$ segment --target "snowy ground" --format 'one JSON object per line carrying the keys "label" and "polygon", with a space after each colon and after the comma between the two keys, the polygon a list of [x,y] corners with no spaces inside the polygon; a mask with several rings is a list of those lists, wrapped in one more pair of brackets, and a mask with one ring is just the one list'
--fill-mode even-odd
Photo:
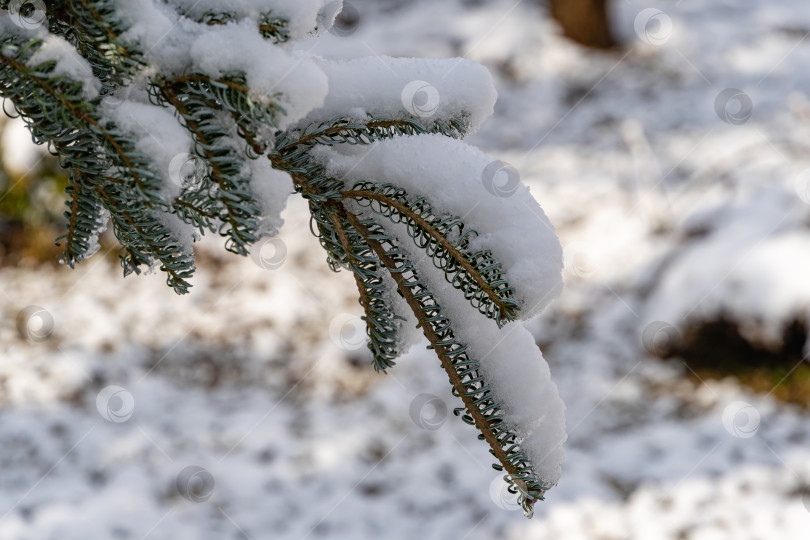
{"label": "snowy ground", "polygon": [[[73,272],[60,268],[3,268],[0,274],[0,536],[16,540],[111,538],[151,539],[388,538],[689,539],[805,539],[810,528],[810,418],[806,411],[745,390],[731,380],[692,383],[685,364],[652,358],[660,339],[676,339],[683,326],[727,312],[767,337],[808,310],[810,123],[810,13],[799,0],[702,0],[690,2],[615,2],[617,25],[629,46],[611,54],[584,51],[560,38],[531,1],[354,2],[361,19],[358,29],[305,45],[321,55],[467,56],[488,66],[496,76],[500,97],[496,113],[470,141],[517,167],[556,226],[566,249],[566,292],[541,318],[530,323],[567,405],[569,438],[562,479],[527,522],[508,496],[474,430],[453,416],[447,381],[432,353],[414,350],[386,377],[372,373],[363,346],[351,276],[328,272],[300,200],[289,206],[278,252],[263,266],[225,254],[212,240],[201,247],[201,265],[191,295],[176,297],[159,276],[122,279],[113,254],[98,255]],[[29,339],[21,338],[17,316],[27,305],[45,308],[25,326]]]}

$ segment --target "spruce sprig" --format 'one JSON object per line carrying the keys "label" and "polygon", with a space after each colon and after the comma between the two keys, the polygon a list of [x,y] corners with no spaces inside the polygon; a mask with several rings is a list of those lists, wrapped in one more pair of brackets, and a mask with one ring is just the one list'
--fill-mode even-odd
{"label": "spruce sprig", "polygon": [[409,234],[419,248],[425,251],[453,287],[462,291],[466,299],[483,314],[502,325],[515,319],[520,304],[513,298],[514,290],[509,286],[500,262],[496,260],[490,250],[470,250],[470,243],[478,233],[466,226],[459,216],[443,216],[435,212],[429,201],[423,196],[410,201],[406,190],[390,184],[377,185],[371,182],[360,182],[341,194],[344,200],[353,200],[395,223],[404,223]]}
{"label": "spruce sprig", "polygon": [[[296,192],[307,199],[312,216],[311,227],[325,251],[330,269],[352,271],[366,322],[373,367],[380,372],[391,368],[404,351],[403,326],[409,319],[392,300],[398,294],[411,311],[450,380],[453,395],[463,402],[454,412],[479,430],[479,439],[487,442],[512,491],[518,493],[526,515],[551,486],[540,478],[523,449],[515,428],[504,421],[504,412],[468,346],[457,338],[451,322],[409,253],[420,249],[453,288],[484,316],[501,325],[516,319],[521,306],[500,262],[491,251],[472,247],[477,233],[461,217],[439,211],[429,199],[410,194],[405,188],[370,178],[333,178],[314,156],[318,146],[369,145],[386,139],[433,134],[462,139],[470,127],[469,116],[430,121],[409,117],[372,115],[362,120],[345,116],[278,129],[284,112],[281,93],[256,99],[248,86],[246,73],[237,70],[215,77],[197,72],[167,75],[148,73],[141,44],[121,39],[126,30],[113,0],[60,0],[47,4],[48,31],[67,40],[89,64],[98,83],[98,96],[91,99],[82,83],[57,72],[54,59],[31,65],[44,40],[31,33],[6,31],[0,37],[0,96],[9,99],[30,128],[34,141],[48,146],[70,172],[65,214],[67,231],[56,240],[65,247],[61,259],[71,267],[97,250],[97,235],[108,215],[121,248],[119,252],[125,275],[158,265],[177,294],[187,292],[195,267],[193,253],[168,223],[177,218],[201,232],[216,232],[225,238],[227,250],[244,256],[264,232],[260,226],[262,210],[251,188],[251,160],[268,158],[273,167],[290,175]],[[190,150],[202,165],[191,183],[172,196],[153,157],[140,151],[136,140],[103,114],[106,96],[126,94],[137,78],[154,106],[170,110],[190,134],[194,146]],[[272,44],[289,40],[289,21],[268,11],[256,21],[260,34]],[[234,13],[210,11],[195,19],[200,25],[223,25],[239,19]],[[400,239],[386,232],[400,226],[409,237]],[[0,0],[0,9],[8,8],[8,0]]]}

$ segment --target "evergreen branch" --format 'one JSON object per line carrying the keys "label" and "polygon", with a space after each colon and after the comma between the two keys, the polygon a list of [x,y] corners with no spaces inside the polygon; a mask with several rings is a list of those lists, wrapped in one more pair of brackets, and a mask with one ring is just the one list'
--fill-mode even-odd
{"label": "evergreen branch", "polygon": [[439,133],[460,138],[466,133],[468,123],[465,117],[435,123],[426,126],[413,119],[394,119],[383,116],[371,117],[367,123],[353,123],[341,116],[327,122],[306,127],[302,132],[287,130],[276,134],[275,141],[268,156],[275,168],[289,172],[295,178],[304,180],[295,184],[297,191],[307,197],[323,201],[340,199],[344,187],[342,182],[326,175],[323,167],[312,160],[310,153],[313,146],[320,144],[332,145],[344,143],[351,144],[368,144],[377,140],[399,136],[429,133]]}
{"label": "evergreen branch", "polygon": [[277,128],[277,118],[287,113],[278,103],[280,92],[264,98],[266,102],[259,102],[252,97],[247,86],[244,73],[234,72],[224,77],[213,79],[206,75],[197,73],[182,76],[169,80],[161,80],[153,87],[151,96],[159,103],[167,104],[161,90],[167,88],[179,94],[192,92],[211,109],[228,111],[237,127],[239,135],[246,141],[249,157],[256,158],[265,153],[273,143],[274,132]]}
{"label": "evergreen branch", "polygon": [[425,336],[438,356],[452,384],[453,394],[462,399],[465,407],[455,409],[454,413],[479,430],[479,439],[485,440],[490,445],[490,453],[500,462],[492,466],[497,470],[505,470],[508,474],[504,477],[513,493],[519,493],[519,501],[528,517],[532,515],[534,502],[544,499],[544,493],[552,486],[539,478],[526,454],[520,447],[517,434],[504,423],[502,415],[501,405],[493,396],[489,386],[479,370],[480,364],[468,355],[468,347],[455,339],[450,320],[443,315],[441,306],[427,287],[418,277],[413,265],[402,250],[395,247],[393,242],[373,220],[361,221],[342,206],[336,210],[364,239],[383,265],[388,269],[397,285],[399,291],[415,315]]}
{"label": "evergreen branch", "polygon": [[195,267],[193,254],[181,247],[170,230],[151,213],[147,212],[131,199],[127,190],[115,185],[105,186],[98,184],[92,187],[110,213],[116,236],[123,247],[120,256],[125,275],[132,273],[140,274],[142,265],[150,265],[153,259],[161,262],[160,270],[167,274],[167,284],[174,289],[177,294],[186,294],[191,285],[186,280],[192,277]]}
{"label": "evergreen branch", "polygon": [[83,32],[80,26],[75,22],[75,18],[64,3],[54,3],[47,5],[47,10],[49,22],[49,28],[51,32],[64,38],[76,48],[78,52],[90,65],[94,75],[101,83],[100,94],[105,95],[113,92],[117,84],[121,82],[108,58],[99,49],[92,37]]}
{"label": "evergreen branch", "polygon": [[67,232],[55,240],[56,245],[61,245],[60,241],[65,240],[65,249],[59,260],[72,268],[79,262],[85,259],[91,252],[93,243],[97,240],[98,231],[105,225],[106,216],[102,215],[103,206],[93,192],[91,187],[84,184],[80,171],[74,167],[69,178],[69,184],[65,191],[69,198],[65,203],[69,210],[63,214],[67,221],[66,226]]}
{"label": "evergreen branch", "polygon": [[[58,43],[49,43],[48,55],[55,59],[32,65],[31,60],[44,41],[30,38],[34,33],[9,31],[0,36],[0,96],[10,99],[38,143],[45,143],[70,172],[65,228],[63,261],[72,267],[97,249],[97,237],[109,211],[125,275],[141,272],[144,265],[161,267],[168,284],[179,294],[187,292],[195,269],[193,252],[186,243],[186,225],[176,234],[175,216],[202,231],[215,231],[226,238],[227,250],[244,255],[261,232],[262,209],[251,188],[251,160],[266,155],[274,168],[290,173],[295,190],[308,200],[311,216],[310,226],[325,251],[331,270],[351,269],[363,308],[374,369],[384,372],[402,352],[400,303],[393,293],[403,297],[450,379],[453,394],[465,405],[453,411],[479,430],[479,439],[487,442],[512,492],[518,492],[526,514],[551,486],[539,477],[527,455],[515,427],[505,424],[502,404],[494,396],[467,344],[457,340],[454,327],[426,282],[422,280],[410,255],[384,227],[401,223],[403,240],[424,251],[448,281],[474,308],[500,325],[515,318],[519,306],[501,265],[488,250],[471,248],[477,232],[468,228],[460,217],[438,213],[426,198],[412,198],[400,187],[363,181],[349,188],[343,179],[333,178],[312,154],[317,145],[366,145],[382,140],[430,133],[455,138],[464,137],[470,125],[469,115],[434,121],[369,115],[364,121],[345,116],[280,131],[281,95],[258,95],[247,86],[247,79],[262,68],[252,54],[244,71],[233,71],[216,78],[199,73],[198,59],[192,53],[169,59],[164,51],[150,55],[147,70],[142,44],[121,39],[130,24],[120,19],[121,0],[52,0],[46,10],[49,31],[67,40],[73,46],[64,52]],[[143,69],[151,103],[171,108],[193,140],[193,151],[205,164],[191,183],[183,184],[179,195],[168,201],[163,175],[155,173],[156,158],[140,151],[147,147],[106,116],[108,108],[98,109],[103,98],[126,85]],[[290,22],[269,12],[249,15],[263,37],[279,44],[290,39]],[[73,47],[90,65],[94,77],[101,82],[101,97],[87,98],[89,89],[67,74]],[[232,12],[211,10],[199,17],[198,22],[209,26],[229,24],[243,17]],[[201,26],[178,34],[184,39],[197,39]],[[0,8],[8,8],[9,0],[0,0]],[[177,76],[181,64],[189,73]],[[152,22],[144,15],[137,24]]]}
{"label": "evergreen branch", "polygon": [[[289,28],[288,29],[289,22],[286,18],[273,15],[272,12],[266,12],[259,15],[258,26],[259,31],[263,38],[267,39],[275,43],[283,43],[288,41],[290,37]],[[209,10],[196,19],[198,23],[209,25],[224,25],[238,20],[238,17],[232,12],[221,12]]]}
{"label": "evergreen branch", "polygon": [[72,199],[67,213],[67,233],[56,240],[58,246],[60,240],[65,239],[65,250],[59,258],[72,267],[87,256],[90,245],[90,241],[99,227],[99,203],[92,192],[87,190],[83,178],[103,178],[105,173],[104,160],[98,158],[99,143],[95,135],[86,131],[81,120],[89,115],[90,106],[83,102],[81,85],[63,77],[52,77],[47,74],[53,69],[53,62],[41,64],[32,69],[25,68],[25,62],[41,44],[40,40],[27,41],[22,37],[6,35],[0,41],[0,95],[10,99],[31,130],[34,140],[39,143],[49,143],[59,157],[62,164],[72,169],[68,194]]}
{"label": "evergreen branch", "polygon": [[276,148],[267,154],[267,156],[274,168],[288,172],[292,178],[296,192],[301,194],[304,198],[321,202],[340,201],[340,194],[345,186],[342,182],[327,175],[324,167],[313,160],[310,155],[308,147],[298,146],[281,153]]}
{"label": "evergreen branch", "polygon": [[405,317],[396,314],[387,296],[388,289],[375,256],[366,242],[335,210],[335,203],[339,203],[339,186],[343,184],[326,176],[322,167],[307,159],[295,165],[271,153],[269,157],[274,167],[286,170],[291,174],[296,190],[309,200],[312,221],[316,226],[319,232],[312,231],[328,255],[329,266],[334,272],[344,267],[352,271],[360,296],[359,300],[364,309],[367,334],[369,338],[368,347],[372,353],[373,365],[376,371],[383,371],[395,365],[395,360],[401,353],[398,346],[398,334]]}
{"label": "evergreen branch", "polygon": [[[128,29],[115,14],[116,9],[114,0],[70,0],[67,4],[68,21],[62,18],[62,22],[75,29],[75,34],[81,36],[82,46],[79,50],[88,60],[93,59],[100,65],[96,66],[108,75],[117,85],[125,79],[131,78],[135,71],[144,65],[142,49],[136,44],[122,42],[119,36]],[[102,66],[101,59],[105,62]]]}
{"label": "evergreen branch", "polygon": [[425,198],[409,200],[405,190],[388,184],[379,185],[368,182],[359,182],[350,190],[342,193],[343,200],[352,199],[397,223],[405,222],[408,232],[419,248],[424,249],[432,259],[436,267],[443,271],[447,281],[457,289],[461,290],[468,301],[484,315],[496,321],[500,326],[515,319],[520,305],[513,297],[514,290],[507,283],[501,263],[494,258],[489,250],[469,251],[469,241],[477,235],[476,231],[466,228],[461,218],[455,216],[439,217]]}
{"label": "evergreen branch", "polygon": [[[193,206],[201,206],[207,213],[216,214],[222,222],[219,228],[219,234],[228,238],[225,249],[244,256],[248,253],[248,246],[257,240],[258,218],[261,211],[249,188],[250,178],[243,175],[244,159],[227,143],[231,135],[221,124],[215,110],[208,105],[208,96],[191,84],[180,90],[175,85],[161,84],[159,88],[161,98],[175,109],[190,132],[195,142],[195,152],[206,161],[210,168],[210,174],[200,181],[199,186],[186,188],[180,198]],[[195,224],[213,228],[213,223],[203,217],[194,217],[185,212],[186,219],[193,218]],[[218,196],[212,196],[211,187],[218,189]]]}
{"label": "evergreen branch", "polygon": [[275,43],[285,43],[290,39],[289,22],[286,18],[279,16],[274,16],[272,12],[262,13],[259,19],[259,32],[265,39],[269,39]]}
{"label": "evergreen branch", "polygon": [[[84,120],[93,108],[85,102],[81,93],[82,85],[65,77],[53,77],[48,74],[54,70],[55,62],[45,62],[30,69],[25,64],[42,44],[40,39],[28,40],[19,36],[5,34],[0,40],[0,92],[4,98],[10,99],[31,130],[35,141],[39,143],[51,141],[57,143],[64,142],[65,151],[73,150],[73,144],[84,137],[77,131],[84,127]],[[74,153],[78,156],[86,149],[82,149]]]}
{"label": "evergreen branch", "polygon": [[427,126],[414,119],[395,119],[385,116],[376,116],[370,118],[368,122],[362,123],[353,123],[342,117],[338,117],[327,122],[307,127],[303,133],[281,133],[277,138],[275,148],[280,152],[286,152],[295,146],[304,145],[312,146],[317,144],[332,145],[344,143],[349,144],[369,144],[375,141],[398,136],[437,133],[456,138],[462,138],[468,129],[468,121],[464,118],[433,122]]}
{"label": "evergreen branch", "polygon": [[256,135],[245,122],[241,121],[244,118],[236,112],[231,112],[232,119],[236,125],[239,136],[243,138],[246,144],[246,155],[252,159],[256,159],[262,156],[266,151],[268,147],[266,143],[258,137]]}
{"label": "evergreen branch", "polygon": [[[125,136],[109,121],[104,127],[93,115],[93,106],[84,101],[81,84],[66,77],[51,75],[55,62],[49,61],[30,68],[24,63],[42,43],[38,40],[27,41],[15,36],[4,36],[0,46],[0,94],[13,100],[15,107],[27,121],[37,142],[51,144],[63,165],[76,170],[70,196],[77,197],[76,208],[96,211],[100,203],[92,198],[105,194],[102,202],[111,212],[116,229],[116,235],[125,247],[122,263],[126,273],[137,272],[140,265],[150,263],[153,256],[170,275],[168,281],[177,292],[187,292],[188,284],[184,281],[194,270],[193,260],[177,256],[179,248],[173,234],[154,217],[153,212],[169,207],[161,197],[162,181],[151,169],[151,159],[136,150],[134,141]],[[68,224],[68,234],[64,236],[67,247],[61,258],[70,265],[86,257],[90,239],[98,231],[97,212],[91,213],[88,219],[75,219],[71,211]],[[110,180],[109,170],[123,178],[117,182]],[[116,212],[126,212],[126,219],[122,219]],[[90,194],[82,186],[93,187]],[[109,185],[108,191],[102,190],[102,184]]]}
{"label": "evergreen branch", "polygon": [[177,197],[173,200],[172,204],[178,207],[190,212],[195,215],[198,215],[213,221],[213,220],[218,219],[218,215],[210,212],[204,207],[196,206],[193,204],[183,200],[181,197]]}
{"label": "evergreen branch", "polygon": [[[196,22],[207,25],[212,26],[224,25],[238,20],[236,16],[233,12],[225,12],[210,10],[206,10],[203,14],[196,18]],[[188,13],[182,13],[187,16],[188,16]]]}
{"label": "evergreen branch", "polygon": [[[147,205],[161,205],[161,179],[149,169],[150,159],[135,150],[133,141],[121,134],[110,121],[103,125],[93,116],[93,106],[85,101],[81,92],[82,84],[63,76],[51,76],[56,61],[47,61],[30,68],[24,63],[41,44],[41,40],[33,40],[21,45],[20,40],[14,36],[5,36],[5,40],[0,41],[0,63],[5,67],[2,71],[2,96],[11,99],[26,119],[37,142],[50,142],[55,146],[61,158],[76,164],[81,172],[91,174],[98,173],[108,166],[118,167],[122,174],[132,178],[140,195]],[[106,151],[103,155],[99,155],[97,146],[103,146]],[[99,178],[106,175],[94,174]]]}
{"label": "evergreen branch", "polygon": [[342,262],[347,265],[352,271],[359,294],[359,303],[363,306],[365,313],[363,319],[367,324],[368,347],[372,353],[374,369],[379,372],[395,365],[395,359],[401,354],[397,346],[398,322],[405,321],[404,317],[395,315],[386,296],[387,290],[377,262],[371,249],[362,237],[334,211],[326,211],[337,236],[346,258]]}

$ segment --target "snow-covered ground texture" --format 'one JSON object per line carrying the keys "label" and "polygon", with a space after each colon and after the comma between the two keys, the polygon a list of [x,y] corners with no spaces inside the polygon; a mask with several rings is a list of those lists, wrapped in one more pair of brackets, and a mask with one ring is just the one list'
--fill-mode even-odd
{"label": "snow-covered ground texture", "polygon": [[[615,24],[627,47],[613,52],[590,52],[565,41],[533,1],[363,2],[352,2],[359,24],[340,24],[330,33],[298,48],[325,57],[468,57],[494,73],[499,102],[470,142],[518,169],[561,236],[566,258],[566,289],[541,317],[527,324],[541,346],[566,407],[568,438],[561,479],[530,521],[523,519],[473,429],[454,417],[447,379],[433,353],[417,347],[387,375],[375,375],[369,365],[352,276],[328,272],[301,201],[290,201],[280,237],[267,239],[250,259],[229,256],[211,239],[198,248],[200,266],[191,295],[176,297],[159,276],[122,278],[112,253],[101,253],[78,268],[2,268],[0,281],[0,538],[19,540],[81,539],[480,538],[691,540],[806,539],[810,526],[810,420],[807,411],[746,390],[731,380],[694,382],[685,363],[652,358],[691,326],[721,316],[735,320],[744,335],[773,340],[790,320],[808,320],[808,256],[810,101],[810,12],[801,0],[695,0],[691,2],[614,2]],[[16,139],[14,163],[30,163]]]}

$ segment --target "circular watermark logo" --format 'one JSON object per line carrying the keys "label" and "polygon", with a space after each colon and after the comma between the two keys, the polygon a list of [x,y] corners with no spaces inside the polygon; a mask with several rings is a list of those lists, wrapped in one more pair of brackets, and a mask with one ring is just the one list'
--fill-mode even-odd
{"label": "circular watermark logo", "polygon": [[567,272],[573,276],[581,278],[587,278],[593,274],[597,269],[596,265],[586,246],[576,243],[570,243],[565,246],[564,251],[564,267]]}
{"label": "circular watermark logo", "polygon": [[348,2],[334,1],[327,4],[321,11],[322,20],[327,24],[331,21],[329,28],[329,32],[340,37],[347,37],[355,33],[359,27],[361,22],[361,17],[359,12],[355,6]]}
{"label": "circular watermark logo", "polygon": [[179,494],[188,500],[195,503],[204,502],[210,499],[213,493],[215,486],[215,481],[213,475],[203,467],[192,465],[184,468],[178,475],[176,479],[176,487]]}
{"label": "circular watermark logo", "polygon": [[413,399],[409,407],[409,413],[412,420],[417,426],[423,429],[431,431],[438,430],[446,421],[448,414],[448,408],[446,403],[442,399],[435,395],[427,393],[422,393]]}
{"label": "circular watermark logo", "polygon": [[35,29],[43,25],[46,21],[46,8],[44,0],[11,0],[8,5],[8,16],[16,26],[26,29]]}
{"label": "circular watermark logo", "polygon": [[403,89],[401,95],[401,100],[402,104],[409,113],[420,118],[427,118],[433,116],[439,108],[440,102],[440,95],[438,89],[430,83],[420,80],[415,80],[408,83]]}
{"label": "circular watermark logo", "polygon": [[493,503],[500,508],[507,511],[514,511],[522,509],[517,499],[519,498],[517,492],[513,493],[509,491],[509,485],[500,474],[492,480],[489,487],[489,496]]}
{"label": "circular watermark logo", "polygon": [[40,306],[32,305],[26,307],[19,312],[16,319],[18,333],[20,337],[30,342],[39,342],[47,340],[53,333],[55,323],[52,314]]}
{"label": "circular watermark logo", "polygon": [[133,395],[122,387],[114,385],[110,385],[101,390],[97,396],[96,403],[97,410],[102,417],[109,422],[116,423],[123,423],[130,419],[134,411],[135,403]]}
{"label": "circular watermark logo", "polygon": [[203,159],[193,154],[187,153],[181,153],[174,156],[169,163],[168,172],[171,182],[182,189],[188,189],[193,190],[199,188],[207,174],[207,167]]}
{"label": "circular watermark logo", "polygon": [[728,405],[723,411],[722,420],[723,425],[727,432],[737,438],[751,438],[756,434],[760,426],[761,417],[759,411],[749,403],[740,401],[735,401]]}
{"label": "circular watermark logo", "polygon": [[647,8],[638,13],[634,21],[634,29],[636,34],[640,40],[648,44],[658,46],[662,45],[671,38],[673,27],[673,23],[671,18],[664,12],[655,8]]}
{"label": "circular watermark logo", "polygon": [[131,83],[116,88],[111,94],[104,96],[102,103],[102,107],[109,109],[115,109],[128,100],[133,90],[133,84]]}
{"label": "circular watermark logo", "polygon": [[646,325],[641,336],[642,347],[650,354],[654,356],[663,357],[671,353],[679,347],[681,340],[681,336],[680,332],[675,326],[663,321],[655,321]]}
{"label": "circular watermark logo", "polygon": [[519,174],[516,168],[511,165],[500,160],[494,160],[487,165],[483,170],[481,180],[484,187],[489,193],[497,197],[505,198],[510,197],[516,192],[521,182]]}
{"label": "circular watermark logo", "polygon": [[750,97],[744,91],[734,88],[727,88],[719,93],[716,98],[714,106],[717,116],[724,122],[733,125],[742,125],[748,121],[752,115],[753,111],[753,103]]}
{"label": "circular watermark logo", "polygon": [[265,237],[253,244],[250,249],[250,256],[254,263],[261,268],[267,270],[274,270],[280,268],[285,262],[287,255],[287,246],[279,237]]}
{"label": "circular watermark logo", "polygon": [[366,330],[366,324],[361,317],[347,313],[341,313],[332,319],[329,328],[329,335],[332,342],[339,347],[349,351],[358,350],[365,346],[367,337]]}

